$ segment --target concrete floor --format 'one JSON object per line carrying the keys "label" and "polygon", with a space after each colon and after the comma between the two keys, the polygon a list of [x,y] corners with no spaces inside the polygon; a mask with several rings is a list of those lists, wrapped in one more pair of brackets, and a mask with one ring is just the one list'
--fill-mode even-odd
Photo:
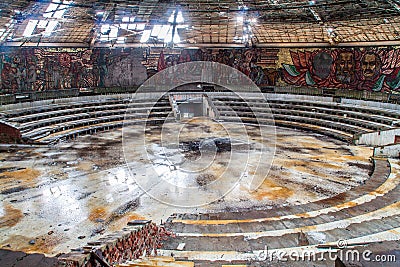
{"label": "concrete floor", "polygon": [[[81,137],[73,141],[63,142],[51,147],[12,149],[0,153],[0,199],[0,248],[54,255],[78,247],[107,233],[119,230],[129,221],[135,219],[151,219],[158,223],[168,218],[172,213],[221,211],[306,203],[331,196],[350,189],[368,179],[372,165],[369,159],[372,153],[370,148],[351,146],[323,136],[289,129],[277,128],[276,133],[270,129],[260,129],[252,126],[240,127],[236,124],[218,123],[203,119],[196,119],[183,123],[169,123],[163,126],[148,126],[143,136],[143,126],[137,126]],[[246,145],[230,152],[184,153],[178,149],[178,143],[206,137],[229,137]],[[205,184],[199,185],[199,177],[206,180]],[[252,190],[255,185],[258,189]]]}

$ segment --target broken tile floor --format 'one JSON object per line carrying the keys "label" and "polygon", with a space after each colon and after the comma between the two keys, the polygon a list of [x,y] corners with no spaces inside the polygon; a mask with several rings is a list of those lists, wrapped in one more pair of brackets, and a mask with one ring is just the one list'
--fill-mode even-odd
{"label": "broken tile floor", "polygon": [[[74,140],[62,141],[52,146],[34,146],[26,148],[9,148],[0,152],[0,199],[0,247],[13,250],[44,253],[51,256],[77,248],[108,233],[121,229],[128,221],[136,219],[150,219],[157,223],[165,222],[172,213],[200,213],[245,210],[302,204],[333,196],[366,182],[373,167],[370,158],[372,154],[371,148],[350,145],[318,134],[279,127],[265,129],[258,127],[216,122],[206,119],[193,119],[183,122],[173,122],[158,126],[131,126],[89,136],[82,136]],[[213,137],[228,138],[243,145],[226,152],[210,151],[182,151],[179,143]]]}

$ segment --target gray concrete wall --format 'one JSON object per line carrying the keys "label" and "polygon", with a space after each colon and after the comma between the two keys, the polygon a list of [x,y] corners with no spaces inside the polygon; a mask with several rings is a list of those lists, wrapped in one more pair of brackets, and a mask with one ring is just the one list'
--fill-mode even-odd
{"label": "gray concrete wall", "polygon": [[208,97],[204,96],[203,97],[203,112],[204,116],[207,116],[211,118],[218,118],[218,112],[216,108],[214,106],[212,102]]}
{"label": "gray concrete wall", "polygon": [[131,94],[117,94],[113,95],[104,95],[84,96],[67,98],[55,99],[37,101],[20,103],[5,105],[1,106],[1,110],[10,110],[28,108],[32,108],[50,105],[53,104],[62,104],[76,102],[92,101],[108,99],[122,99],[129,98],[133,95]]}
{"label": "gray concrete wall", "polygon": [[374,150],[373,155],[376,157],[385,157],[396,158],[400,158],[400,144],[394,144],[396,145],[392,145],[380,147],[375,147]]}
{"label": "gray concrete wall", "polygon": [[355,141],[355,144],[359,145],[376,146],[382,146],[387,145],[394,144],[395,138],[396,135],[400,135],[400,129],[391,129],[393,130],[382,131],[364,134],[361,135],[358,140]]}
{"label": "gray concrete wall", "polygon": [[360,100],[350,99],[342,98],[341,101],[341,103],[346,104],[358,106],[363,107],[370,107],[393,110],[399,110],[400,112],[400,105],[396,104],[387,103],[381,102],[370,101]]}
{"label": "gray concrete wall", "polygon": [[329,102],[333,102],[333,97],[316,96],[306,95],[299,95],[283,94],[265,93],[264,95],[268,101],[268,99],[279,100],[301,100],[310,101]]}

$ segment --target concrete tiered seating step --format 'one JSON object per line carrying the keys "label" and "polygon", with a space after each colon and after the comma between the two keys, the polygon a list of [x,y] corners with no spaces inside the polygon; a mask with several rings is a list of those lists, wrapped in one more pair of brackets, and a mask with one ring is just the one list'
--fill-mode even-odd
{"label": "concrete tiered seating step", "polygon": [[164,97],[157,100],[153,99],[110,99],[76,102],[65,104],[53,104],[43,107],[38,106],[30,108],[17,109],[3,112],[3,116],[7,122],[12,124],[21,131],[22,138],[30,142],[51,143],[61,139],[75,138],[80,135],[87,134],[91,134],[100,131],[123,127],[125,125],[143,123],[162,123],[173,118],[167,118],[172,110],[167,97]]}
{"label": "concrete tiered seating step", "polygon": [[211,97],[214,105],[218,111],[220,120],[241,123],[257,123],[281,126],[314,131],[345,141],[351,141],[359,135],[365,133],[376,131],[393,129],[400,118],[400,112],[396,110],[392,110],[373,107],[360,107],[332,102],[326,103],[319,101],[302,101],[290,99],[266,99],[250,97],[245,100],[233,95],[220,95],[216,94]]}
{"label": "concrete tiered seating step", "polygon": [[126,262],[127,263],[118,264],[117,267],[149,267],[153,266],[166,267],[193,267],[195,263],[188,261],[176,260],[172,257],[164,256],[156,256],[152,257],[146,257],[139,259]]}
{"label": "concrete tiered seating step", "polygon": [[[225,212],[202,214],[175,214],[166,223],[167,228],[176,233],[176,238],[172,238],[165,243],[163,253],[174,253],[175,256],[186,257],[190,260],[197,260],[206,261],[212,259],[217,259],[223,261],[245,261],[250,258],[256,261],[258,252],[265,249],[266,244],[270,250],[295,250],[305,246],[309,249],[315,249],[316,253],[320,244],[333,244],[341,239],[346,240],[350,243],[360,243],[383,242],[389,239],[400,240],[400,167],[398,161],[391,160],[390,175],[388,175],[389,166],[385,160],[375,160],[375,169],[371,178],[364,184],[333,197],[301,205],[261,210],[242,210],[235,212]],[[301,244],[299,240],[299,233],[303,233],[307,240],[307,245]],[[177,251],[176,248],[179,243],[186,243],[184,251]]]}

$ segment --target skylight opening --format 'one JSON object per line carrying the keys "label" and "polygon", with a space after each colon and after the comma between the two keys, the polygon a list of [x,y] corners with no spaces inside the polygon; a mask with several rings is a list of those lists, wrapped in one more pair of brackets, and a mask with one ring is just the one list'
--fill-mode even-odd
{"label": "skylight opening", "polygon": [[44,33],[43,34],[44,37],[49,37],[55,29],[57,26],[58,25],[58,21],[49,21],[49,22],[46,28]]}
{"label": "skylight opening", "polygon": [[109,34],[109,37],[112,39],[116,39],[118,35],[118,28],[114,26],[111,26],[111,30]]}
{"label": "skylight opening", "polygon": [[[41,32],[44,37],[49,37],[58,25],[58,20],[49,20],[51,21],[45,20],[29,20],[23,34],[24,37],[31,37],[34,33],[36,29],[43,29],[45,30],[37,33],[40,34]],[[42,14],[44,18],[61,19],[64,15],[72,1],[53,0],[48,6],[43,14]]]}
{"label": "skylight opening", "polygon": [[58,10],[54,12],[54,13],[53,17],[56,18],[60,19],[60,17],[61,19],[66,11],[67,7],[67,5],[59,5]]}
{"label": "skylight opening", "polygon": [[72,1],[67,1],[53,0],[52,3],[50,3],[45,12],[43,15],[44,17],[49,18],[58,18],[58,19],[62,18]]}
{"label": "skylight opening", "polygon": [[109,36],[107,35],[101,35],[100,37],[100,41],[108,41],[109,40]]}
{"label": "skylight opening", "polygon": [[1,28],[0,31],[0,41],[2,41],[5,37],[5,35],[6,29]]}
{"label": "skylight opening", "polygon": [[152,30],[144,30],[140,40],[141,43],[144,43],[148,41],[150,37],[151,31]]}
{"label": "skylight opening", "polygon": [[173,29],[171,26],[167,34],[164,39],[164,43],[170,43],[172,40],[172,29]]}
{"label": "skylight opening", "polygon": [[145,29],[145,24],[143,23],[139,24],[137,24],[136,30],[139,30],[140,31]]}
{"label": "skylight opening", "polygon": [[3,41],[11,34],[13,26],[15,25],[15,21],[14,19],[10,19],[9,22],[4,25],[7,28],[1,28],[0,31],[0,42]]}
{"label": "skylight opening", "polygon": [[173,43],[175,43],[176,44],[181,42],[180,36],[179,35],[177,29],[175,29],[175,33],[173,39]]}
{"label": "skylight opening", "polygon": [[170,28],[167,35],[166,36],[164,40],[164,43],[170,43],[171,41],[176,44],[176,43],[180,43],[181,41],[180,37],[176,28],[175,31],[174,35],[171,33],[173,33],[173,29],[171,26]]}
{"label": "skylight opening", "polygon": [[179,11],[177,15],[176,22],[177,23],[183,23],[184,21],[184,19],[181,11]]}
{"label": "skylight opening", "polygon": [[125,43],[126,38],[124,37],[118,37],[116,41],[116,43],[121,44]]}
{"label": "skylight opening", "polygon": [[106,35],[108,35],[110,31],[110,26],[109,24],[105,24],[101,26],[101,31],[100,29],[101,34]]}
{"label": "skylight opening", "polygon": [[43,16],[47,18],[51,18],[54,14],[54,11],[58,9],[59,4],[51,3],[50,3],[48,7],[43,15]]}
{"label": "skylight opening", "polygon": [[[184,20],[183,16],[182,11],[179,10],[176,16],[176,20],[175,23],[183,23],[184,21]],[[168,20],[169,23],[174,23],[175,17],[175,13],[176,11],[174,10]]]}
{"label": "skylight opening", "polygon": [[122,18],[122,22],[126,23],[130,23],[128,22],[133,23],[135,19],[134,15],[133,17],[125,16]]}
{"label": "skylight opening", "polygon": [[158,35],[158,39],[164,39],[167,35],[170,29],[170,25],[163,25],[161,29],[159,34]]}
{"label": "skylight opening", "polygon": [[128,24],[128,29],[131,30],[135,30],[137,25],[135,24]]}
{"label": "skylight opening", "polygon": [[35,29],[37,24],[38,24],[38,20],[29,20],[27,25],[24,31],[23,36],[26,37],[31,37]]}
{"label": "skylight opening", "polygon": [[169,18],[168,21],[169,23],[173,23],[174,22],[175,12],[174,10],[173,12]]}
{"label": "skylight opening", "polygon": [[[142,35],[141,41],[145,42],[151,37],[162,40],[167,44],[171,42],[176,43],[182,42],[181,41],[177,28],[187,28],[189,25],[181,25],[185,21],[184,19],[182,11],[177,8],[171,12],[171,14],[168,18],[168,25],[154,25],[152,29],[153,30],[149,30],[149,36],[147,36],[148,33],[146,29]],[[143,23],[143,28],[138,28],[138,30],[144,30],[145,26]]]}
{"label": "skylight opening", "polygon": [[153,37],[157,37],[159,35],[162,28],[162,25],[154,25],[152,30],[151,32],[151,36]]}
{"label": "skylight opening", "polygon": [[46,20],[40,20],[37,26],[37,28],[45,29],[48,23],[48,21]]}

